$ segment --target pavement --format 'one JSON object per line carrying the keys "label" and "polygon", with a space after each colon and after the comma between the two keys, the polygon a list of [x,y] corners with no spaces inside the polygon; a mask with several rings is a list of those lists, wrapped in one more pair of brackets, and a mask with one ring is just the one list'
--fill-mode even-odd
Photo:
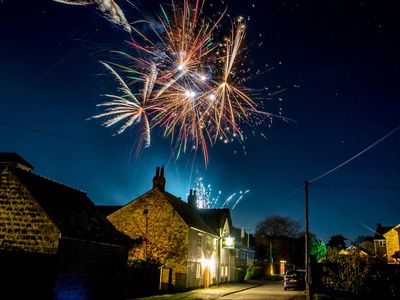
{"label": "pavement", "polygon": [[216,299],[232,294],[242,291],[260,286],[269,282],[265,280],[251,280],[241,283],[229,283],[218,286],[214,286],[207,288],[197,289],[181,293],[161,295],[141,298],[137,298],[142,300],[163,299],[198,299],[211,300]]}

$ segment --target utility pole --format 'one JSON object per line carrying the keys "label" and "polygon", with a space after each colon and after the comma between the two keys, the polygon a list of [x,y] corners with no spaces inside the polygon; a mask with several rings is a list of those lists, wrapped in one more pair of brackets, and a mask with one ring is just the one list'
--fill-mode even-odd
{"label": "utility pole", "polygon": [[308,211],[309,213],[308,202],[308,181],[306,180],[304,185],[305,191],[305,265],[306,273],[305,277],[306,285],[306,300],[310,300],[311,299],[310,290],[310,276],[311,270],[310,266],[309,247],[309,218]]}

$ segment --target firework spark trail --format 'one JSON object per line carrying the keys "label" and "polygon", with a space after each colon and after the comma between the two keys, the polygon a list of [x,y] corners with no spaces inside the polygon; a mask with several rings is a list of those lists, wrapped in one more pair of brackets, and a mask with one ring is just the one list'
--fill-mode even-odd
{"label": "firework spark trail", "polygon": [[197,199],[197,203],[196,204],[198,208],[222,208],[226,207],[238,195],[240,195],[233,205],[231,209],[233,210],[240,202],[243,199],[244,195],[250,192],[250,190],[241,191],[238,193],[234,193],[227,197],[223,204],[219,207],[217,205],[222,192],[218,191],[217,195],[213,198],[212,192],[212,188],[211,184],[206,185],[202,177],[200,177],[195,180],[195,187]]}
{"label": "firework spark trail", "polygon": [[123,133],[126,129],[134,124],[142,123],[143,128],[139,131],[143,134],[138,138],[138,145],[146,147],[150,146],[151,137],[150,136],[150,125],[148,116],[151,111],[158,111],[162,109],[155,106],[147,106],[147,100],[152,91],[157,74],[157,69],[154,67],[150,69],[150,74],[145,79],[144,89],[142,91],[142,101],[140,102],[125,82],[115,70],[109,65],[107,63],[101,62],[114,76],[119,84],[119,90],[124,96],[111,95],[107,94],[105,96],[112,99],[110,101],[99,104],[97,106],[107,107],[105,112],[92,116],[91,119],[109,117],[102,125],[106,127],[109,127],[124,120],[124,123],[117,132],[117,134]]}
{"label": "firework spark trail", "polygon": [[204,183],[203,178],[200,177],[195,180],[196,187],[195,190],[196,190],[197,202],[196,204],[198,208],[211,208],[212,206],[211,193],[212,189],[210,184],[206,186]]}
{"label": "firework spark trail", "polygon": [[240,192],[241,195],[240,196],[232,207],[232,210],[236,207],[244,196],[246,194],[249,192],[250,192],[250,190],[246,190],[244,193]]}
{"label": "firework spark trail", "polygon": [[229,204],[229,203],[232,199],[232,198],[236,196],[237,193],[234,193],[230,195],[225,201],[222,205],[221,208],[222,208]]}
{"label": "firework spark trail", "polygon": [[105,18],[109,21],[121,27],[128,32],[131,33],[131,27],[126,19],[124,14],[120,7],[116,3],[115,1],[111,0],[52,0],[63,4],[83,6],[88,6],[92,5],[96,7],[96,9],[100,11]]}

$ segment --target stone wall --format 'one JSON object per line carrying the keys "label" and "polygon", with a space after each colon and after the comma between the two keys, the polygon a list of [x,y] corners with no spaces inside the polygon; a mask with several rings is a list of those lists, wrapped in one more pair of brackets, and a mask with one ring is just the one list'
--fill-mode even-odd
{"label": "stone wall", "polygon": [[165,268],[173,269],[171,283],[174,287],[185,288],[186,284],[182,287],[184,280],[187,270],[188,234],[189,228],[169,203],[158,189],[154,189],[124,207],[108,216],[108,220],[119,230],[134,239],[141,239],[144,241],[138,246],[133,248],[128,256],[132,259],[140,259],[149,258],[158,260],[165,265]]}
{"label": "stone wall", "polygon": [[389,263],[394,263],[392,256],[393,255],[398,251],[400,251],[400,247],[399,232],[400,229],[396,230],[396,227],[384,234],[384,236],[386,240],[386,246],[387,258]]}
{"label": "stone wall", "polygon": [[128,249],[124,247],[102,243],[92,242],[75,239],[62,238],[60,241],[59,250],[57,256],[58,273],[54,290],[55,295],[55,299],[83,299],[87,300],[92,299],[119,299],[121,291],[119,284],[121,274],[125,271],[128,253]]}
{"label": "stone wall", "polygon": [[18,180],[14,177],[9,169],[5,168],[0,175],[0,250],[11,251],[23,251],[33,253],[56,253],[58,246],[60,232],[44,211],[30,194]]}

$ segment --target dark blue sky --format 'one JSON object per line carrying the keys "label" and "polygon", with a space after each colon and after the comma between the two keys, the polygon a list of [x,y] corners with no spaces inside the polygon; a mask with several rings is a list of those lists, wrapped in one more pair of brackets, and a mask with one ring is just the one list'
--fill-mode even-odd
{"label": "dark blue sky", "polygon": [[[34,165],[37,173],[85,191],[96,204],[124,204],[151,188],[151,181],[156,165],[166,164],[167,190],[185,199],[191,178],[201,176],[224,196],[246,189],[252,190],[232,212],[235,225],[253,228],[267,215],[280,214],[302,221],[304,214],[304,193],[301,187],[305,180],[314,178],[338,165],[400,125],[400,93],[398,86],[400,75],[400,38],[395,5],[390,1],[274,1],[227,1],[230,16],[250,16],[246,42],[249,46],[248,64],[255,70],[267,64],[274,68],[248,83],[251,87],[275,90],[280,86],[287,90],[265,102],[266,109],[276,114],[282,107],[283,115],[297,121],[288,123],[275,119],[271,129],[258,128],[255,135],[247,130],[246,155],[239,144],[218,144],[210,150],[210,164],[206,170],[200,155],[192,166],[193,155],[187,154],[175,161],[171,159],[170,143],[154,131],[152,145],[137,158],[132,151],[135,135],[133,130],[119,136],[112,136],[116,128],[104,129],[98,120],[86,121],[88,117],[99,112],[96,104],[103,101],[101,94],[115,92],[115,84],[98,61],[110,58],[109,49],[128,49],[124,41],[129,39],[128,35],[105,20],[92,9],[65,5],[43,0],[0,0],[0,150],[17,152]],[[360,223],[373,227],[379,222],[388,225],[400,224],[400,136],[398,132],[352,162],[310,186],[310,229],[323,239],[328,240],[331,235],[342,234],[350,239],[371,233]],[[146,15],[157,13],[157,1],[134,1]],[[120,0],[130,22],[139,18],[124,1]],[[259,132],[266,133],[267,139],[260,137]],[[213,9],[222,5],[215,0]],[[208,14],[213,11],[207,6]]]}

